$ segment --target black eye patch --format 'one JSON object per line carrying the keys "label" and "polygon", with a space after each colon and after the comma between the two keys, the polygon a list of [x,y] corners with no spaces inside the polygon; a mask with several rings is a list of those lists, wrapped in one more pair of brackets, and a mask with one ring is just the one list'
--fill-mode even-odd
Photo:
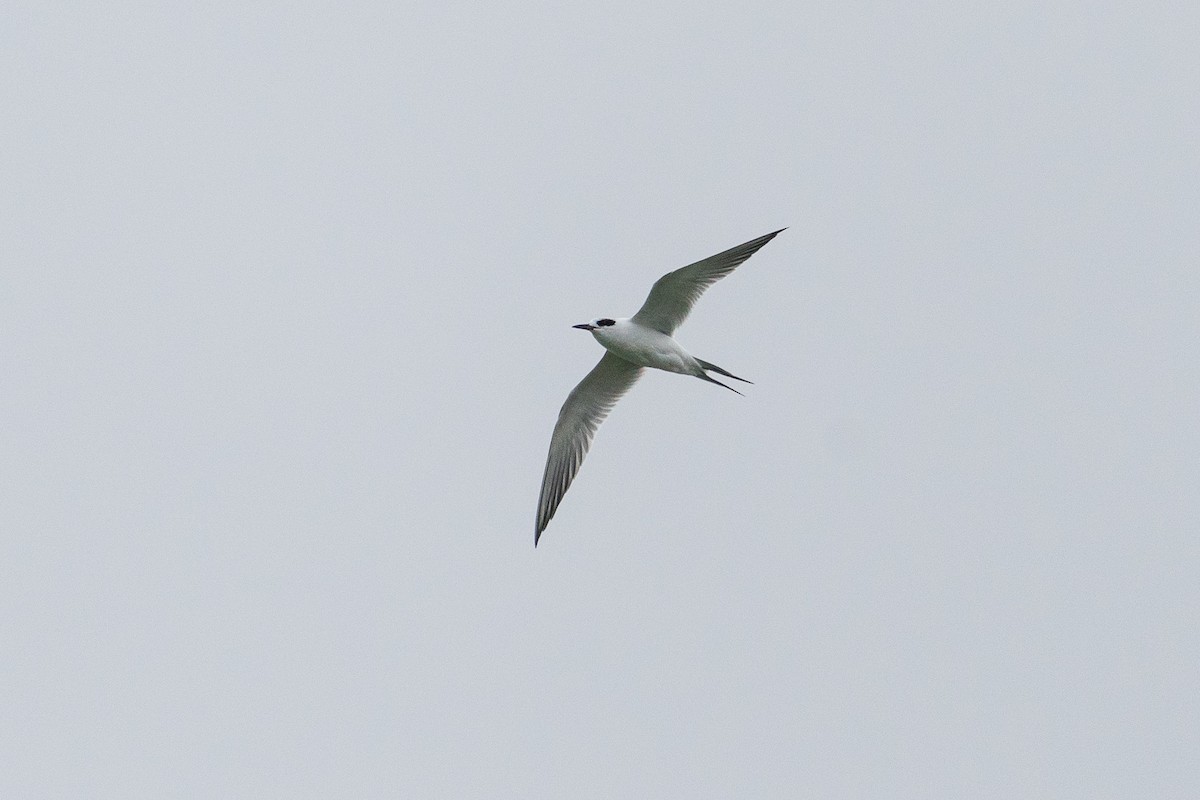
{"label": "black eye patch", "polygon": [[615,321],[612,319],[605,318],[597,320],[597,325],[603,327],[615,325]]}

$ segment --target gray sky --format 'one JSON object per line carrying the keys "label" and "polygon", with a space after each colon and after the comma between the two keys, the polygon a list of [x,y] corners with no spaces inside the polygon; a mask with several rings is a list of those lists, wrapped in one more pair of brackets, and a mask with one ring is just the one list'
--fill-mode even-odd
{"label": "gray sky", "polygon": [[[0,364],[3,417],[0,577],[0,795],[7,797],[836,797],[1197,797],[1198,724],[1200,293],[1200,15],[1192,3],[822,4],[290,4],[15,4],[2,13]],[[616,409],[537,551],[533,547],[534,506],[551,429],[561,401],[601,353],[572,323],[632,313],[661,273],[785,225],[792,227],[706,295],[677,337],[692,352],[757,382],[743,398],[693,379],[650,373]]]}

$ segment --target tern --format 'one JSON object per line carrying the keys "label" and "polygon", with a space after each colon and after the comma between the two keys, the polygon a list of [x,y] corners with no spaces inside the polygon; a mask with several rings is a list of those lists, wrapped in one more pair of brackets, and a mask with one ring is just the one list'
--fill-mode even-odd
{"label": "tern", "polygon": [[708,372],[746,383],[752,383],[712,363],[693,357],[672,337],[706,289],[747,260],[786,227],[668,273],[657,280],[640,309],[630,318],[600,318],[572,327],[590,332],[606,351],[598,363],[571,392],[562,407],[552,435],[538,502],[535,530],[535,547],[579,470],[594,434],[618,400],[631,388],[646,367],[697,377],[740,394],[737,390],[711,377]]}

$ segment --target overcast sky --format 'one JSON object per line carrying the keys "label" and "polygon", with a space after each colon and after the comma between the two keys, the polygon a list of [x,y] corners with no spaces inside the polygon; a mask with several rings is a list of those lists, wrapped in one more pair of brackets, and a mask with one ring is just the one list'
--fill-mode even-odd
{"label": "overcast sky", "polygon": [[[0,361],[3,446],[0,450],[0,795],[7,798],[472,797],[1191,798],[1198,797],[1200,609],[1200,94],[1199,15],[1193,3],[134,3],[80,4],[10,3],[0,15]],[[756,382],[741,396],[677,374],[649,373],[615,409],[538,549],[532,546],[537,494],[552,425],[566,394],[600,357],[600,346],[572,323],[633,313],[661,273],[786,225],[791,227],[705,296],[676,336],[692,352]]]}

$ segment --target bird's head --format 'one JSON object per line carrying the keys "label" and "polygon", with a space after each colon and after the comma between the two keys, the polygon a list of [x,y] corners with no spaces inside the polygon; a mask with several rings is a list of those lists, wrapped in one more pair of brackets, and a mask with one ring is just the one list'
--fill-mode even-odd
{"label": "bird's head", "polygon": [[597,329],[611,326],[616,324],[616,320],[609,318],[601,318],[592,321],[589,323],[578,324],[573,326],[575,328],[594,332]]}

